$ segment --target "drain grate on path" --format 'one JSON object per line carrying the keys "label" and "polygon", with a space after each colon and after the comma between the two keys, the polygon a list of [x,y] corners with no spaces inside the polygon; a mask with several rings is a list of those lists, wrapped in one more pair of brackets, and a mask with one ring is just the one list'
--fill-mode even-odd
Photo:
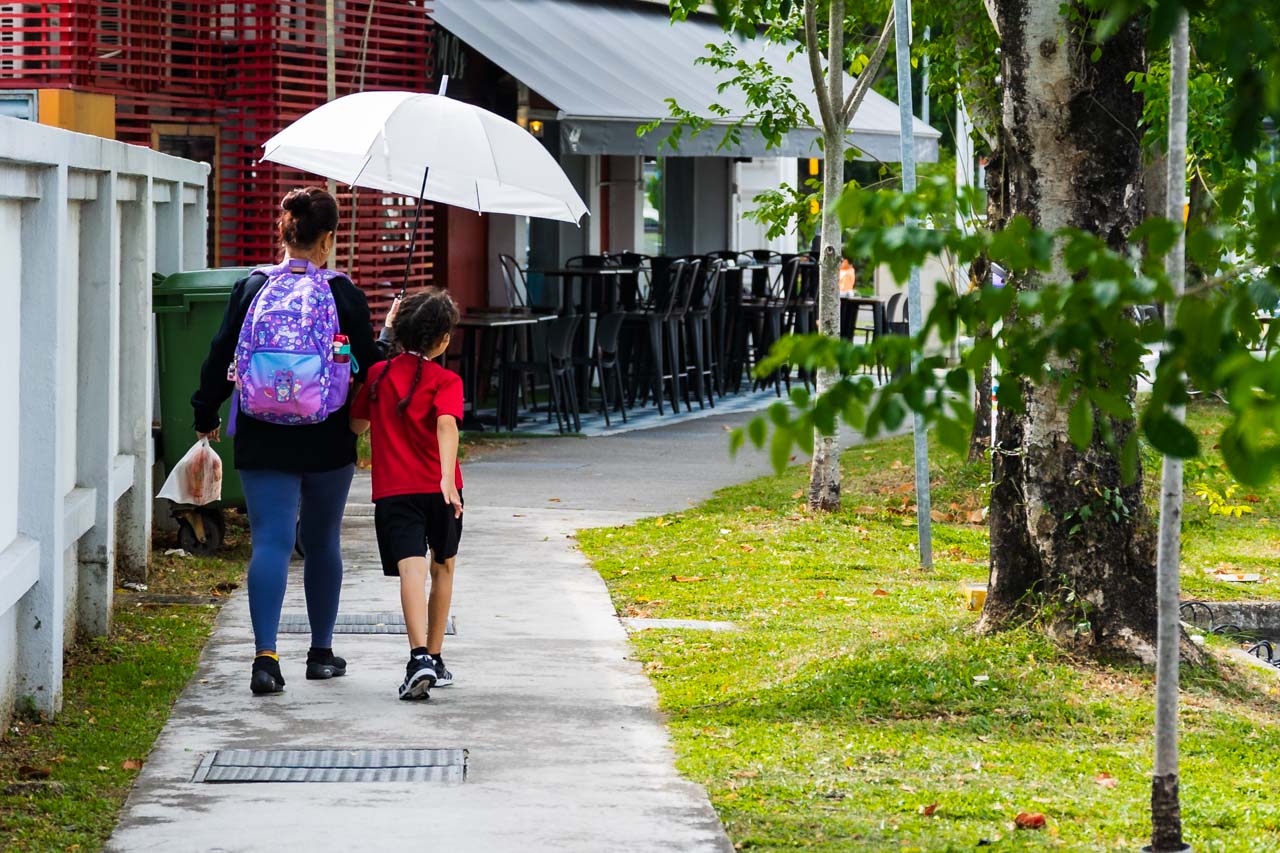
{"label": "drain grate on path", "polygon": [[198,783],[333,782],[345,783],[384,782],[414,783],[419,782],[460,783],[465,782],[468,753],[465,749],[437,749],[337,750],[261,750],[239,749],[219,750],[205,756],[191,781]]}
{"label": "drain grate on path", "polygon": [[[405,634],[406,628],[402,613],[389,611],[369,613],[351,613],[339,614],[334,629],[334,634]],[[307,614],[282,614],[279,629],[279,633],[311,633]],[[445,635],[456,635],[456,622],[451,614],[446,625]]]}

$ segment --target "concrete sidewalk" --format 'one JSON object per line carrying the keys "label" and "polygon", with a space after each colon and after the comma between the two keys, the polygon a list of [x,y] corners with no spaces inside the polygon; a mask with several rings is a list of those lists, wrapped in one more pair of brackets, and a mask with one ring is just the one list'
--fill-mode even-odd
{"label": "concrete sidewalk", "polygon": [[[182,696],[140,775],[108,849],[205,851],[410,849],[463,851],[723,851],[731,848],[702,789],[677,775],[652,688],[634,661],[603,583],[573,546],[572,531],[686,507],[721,486],[765,472],[764,457],[746,453],[734,464],[728,459],[726,425],[736,419],[718,417],[609,438],[533,440],[465,463],[468,507],[453,608],[459,633],[444,648],[456,685],[435,690],[427,704],[396,700],[407,649],[403,636],[339,634],[334,649],[349,660],[349,675],[329,682],[306,682],[303,674],[308,635],[281,634],[280,649],[288,689],[280,696],[254,698],[247,689],[252,647],[246,596],[241,592],[225,606],[196,676]],[[466,783],[315,783],[201,784],[190,781],[205,753],[229,748],[464,748],[470,751]],[[367,475],[355,483],[343,531],[346,566],[342,613],[398,611],[397,585],[378,569]],[[305,613],[300,567],[294,566],[284,613]]]}

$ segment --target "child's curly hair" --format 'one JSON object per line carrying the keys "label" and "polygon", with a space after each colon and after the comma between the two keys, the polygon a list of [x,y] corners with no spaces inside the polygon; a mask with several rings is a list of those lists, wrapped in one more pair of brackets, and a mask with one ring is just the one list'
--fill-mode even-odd
{"label": "child's curly hair", "polygon": [[[431,287],[404,299],[394,319],[391,330],[396,351],[423,355],[429,351],[454,329],[460,318],[459,310],[448,292],[439,288]],[[419,358],[412,383],[406,396],[397,403],[397,410],[401,415],[406,410],[421,377],[423,358]],[[377,400],[378,386],[387,373],[384,369],[370,387],[370,400]]]}

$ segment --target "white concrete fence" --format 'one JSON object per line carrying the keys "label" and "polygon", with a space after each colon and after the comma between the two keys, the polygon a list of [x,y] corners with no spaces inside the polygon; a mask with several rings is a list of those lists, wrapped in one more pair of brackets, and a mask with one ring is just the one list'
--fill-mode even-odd
{"label": "white concrete fence", "polygon": [[3,354],[0,366],[0,722],[5,721],[19,700],[48,715],[61,709],[64,647],[77,636],[108,633],[116,570],[144,578],[149,555],[152,508],[153,333],[152,274],[205,267],[208,166],[139,147],[0,117],[0,344]]}

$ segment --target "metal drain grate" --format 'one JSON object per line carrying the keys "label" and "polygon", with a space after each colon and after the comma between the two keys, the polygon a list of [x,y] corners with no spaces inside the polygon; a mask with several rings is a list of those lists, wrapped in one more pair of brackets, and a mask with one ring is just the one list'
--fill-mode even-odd
{"label": "metal drain grate", "polygon": [[460,783],[465,781],[468,752],[464,749],[315,750],[265,750],[232,749],[216,751],[205,756],[191,781],[198,783],[323,782],[359,783],[364,782],[427,782]]}
{"label": "metal drain grate", "polygon": [[[404,634],[406,629],[402,613],[389,611],[388,612],[339,614],[335,625],[334,634]],[[278,629],[280,633],[311,633],[307,614],[283,614]],[[454,617],[450,616],[445,629],[446,635],[456,635],[456,625]]]}

